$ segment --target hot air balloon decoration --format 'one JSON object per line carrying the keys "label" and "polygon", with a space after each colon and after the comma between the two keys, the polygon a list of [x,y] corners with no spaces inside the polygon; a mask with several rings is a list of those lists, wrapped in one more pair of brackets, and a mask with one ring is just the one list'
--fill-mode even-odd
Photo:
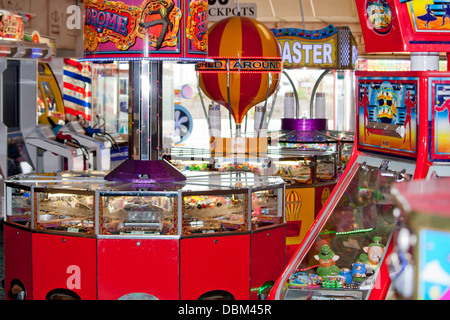
{"label": "hot air balloon decoration", "polygon": [[208,97],[226,108],[230,111],[236,125],[236,136],[241,136],[241,124],[247,112],[254,106],[268,99],[276,89],[279,82],[282,69],[282,64],[279,46],[277,40],[269,29],[261,23],[254,19],[240,16],[235,16],[220,20],[210,27],[208,34],[208,58],[214,60],[210,62],[202,62],[197,64],[196,69],[199,80],[199,86]]}
{"label": "hot air balloon decoration", "polygon": [[289,221],[297,221],[300,219],[300,215],[302,204],[302,199],[299,193],[295,192],[294,190],[290,190],[290,192],[287,192],[286,197],[286,220]]}
{"label": "hot air balloon decoration", "polygon": [[292,189],[286,192],[286,205],[285,209],[287,225],[287,237],[296,237],[300,235],[301,227],[302,222],[300,220],[302,204],[302,198],[300,194]]}

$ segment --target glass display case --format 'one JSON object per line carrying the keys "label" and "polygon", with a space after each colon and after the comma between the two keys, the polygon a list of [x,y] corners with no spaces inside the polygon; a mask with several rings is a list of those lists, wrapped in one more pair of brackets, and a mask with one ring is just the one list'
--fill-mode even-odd
{"label": "glass display case", "polygon": [[389,167],[385,163],[366,158],[367,162],[363,158],[354,164],[343,181],[343,187],[334,195],[321,215],[317,219],[314,226],[305,238],[305,242],[301,249],[296,253],[280,283],[274,292],[277,298],[307,300],[366,299],[376,285],[380,267],[385,258],[385,251],[394,231],[397,217],[394,213],[394,201],[390,191],[390,186],[395,182],[412,180],[413,165],[391,161]]}
{"label": "glass display case", "polygon": [[154,193],[150,196],[141,194],[136,192],[131,192],[126,194],[104,193],[102,192],[99,198],[100,234],[104,235],[113,235],[117,234],[122,235],[172,235],[177,233],[176,229],[177,221],[176,209],[177,205],[176,200],[177,193]]}
{"label": "glass display case", "polygon": [[82,173],[77,174],[67,173],[25,175],[15,176],[6,181],[7,200],[5,219],[9,222],[15,222],[37,230],[92,234],[105,236],[136,235],[162,236],[167,235],[188,235],[240,231],[249,231],[269,225],[284,223],[284,181],[278,177],[263,177],[249,173],[187,172],[187,180],[179,183],[148,185],[135,185],[128,183],[103,180],[103,173],[87,176]]}
{"label": "glass display case", "polygon": [[31,207],[32,205],[30,189],[32,188],[21,186],[14,186],[12,183],[9,188],[6,189],[6,205],[9,209],[8,214],[8,221],[10,221],[31,228]]}
{"label": "glass display case", "polygon": [[234,231],[242,231],[247,229],[246,224],[246,209],[245,202],[249,200],[246,199],[246,193],[233,193],[229,194],[206,195],[202,196],[195,195],[183,197],[184,204],[183,223],[183,228],[182,233],[186,235],[198,233],[208,233]]}
{"label": "glass display case", "polygon": [[297,150],[316,151],[324,151],[337,152],[338,148],[338,140],[331,136],[319,131],[314,131],[282,130],[268,133],[270,140],[270,145],[275,146],[279,146],[284,147],[293,148]]}
{"label": "glass display case", "polygon": [[[195,148],[173,148],[171,162],[180,170],[184,172],[198,173],[207,171],[229,173],[251,173],[259,177],[273,176],[281,178],[286,183],[286,189],[284,203],[286,213],[285,218],[287,226],[286,239],[287,259],[293,254],[310,228],[315,219],[330,195],[338,180],[338,165],[337,140],[321,133],[316,131],[277,131],[271,133],[271,143],[265,156],[257,157],[250,155],[245,158],[219,158],[210,156],[204,149]],[[252,216],[254,226],[260,226],[272,221],[272,217],[263,214],[259,216]],[[280,143],[277,141],[288,141],[292,136],[295,143]],[[220,226],[229,229],[226,223],[222,222]],[[245,226],[234,225],[238,229]],[[204,221],[200,223],[199,227],[204,225]],[[220,229],[217,224],[215,230]]]}
{"label": "glass display case", "polygon": [[179,148],[172,153],[171,162],[178,169],[184,171],[209,171],[232,172],[250,172],[260,176],[265,175],[281,177],[289,185],[308,184],[335,181],[337,173],[338,155],[335,151],[333,145],[327,150],[321,147],[315,150],[313,145],[310,145],[307,150],[305,146],[301,149],[276,146],[269,147],[269,151],[267,157],[257,158],[247,158],[246,161],[230,161],[240,159],[217,159],[201,152],[201,150],[183,150]]}
{"label": "glass display case", "polygon": [[272,163],[272,167],[270,173],[273,175],[282,177],[288,185],[314,184],[322,182],[328,182],[336,180],[337,168],[337,153],[329,151],[309,151],[285,148],[281,148],[277,150],[273,149],[271,153]]}
{"label": "glass display case", "polygon": [[338,140],[338,170],[344,170],[348,163],[353,149],[355,137],[355,132],[338,131],[332,130],[328,130],[323,132],[333,138]]}
{"label": "glass display case", "polygon": [[37,187],[33,188],[34,194],[34,202],[36,207],[35,211],[35,219],[34,228],[37,230],[54,230],[90,234],[94,234],[94,192],[71,192],[63,190]]}

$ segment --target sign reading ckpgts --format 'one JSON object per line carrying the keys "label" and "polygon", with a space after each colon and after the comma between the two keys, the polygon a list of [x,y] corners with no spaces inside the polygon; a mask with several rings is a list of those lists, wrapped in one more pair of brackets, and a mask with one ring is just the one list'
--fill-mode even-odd
{"label": "sign reading ckpgts", "polygon": [[218,21],[222,19],[230,17],[239,15],[245,17],[249,17],[255,19],[257,18],[257,7],[256,3],[239,3],[239,7],[234,0],[208,0],[208,21]]}

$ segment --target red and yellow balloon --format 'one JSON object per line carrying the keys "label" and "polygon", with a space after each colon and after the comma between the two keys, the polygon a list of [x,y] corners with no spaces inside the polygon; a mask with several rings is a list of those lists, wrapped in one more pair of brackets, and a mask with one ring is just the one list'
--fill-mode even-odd
{"label": "red and yellow balloon", "polygon": [[286,199],[286,220],[289,221],[298,221],[300,220],[300,216],[302,204],[302,198],[300,194],[293,190],[289,190],[291,191],[287,192]]}
{"label": "red and yellow balloon", "polygon": [[268,28],[256,20],[248,17],[235,16],[218,21],[208,30],[208,58],[215,60],[211,62],[198,63],[196,69],[199,74],[199,85],[204,93],[212,100],[226,107],[231,113],[236,123],[240,125],[245,115],[249,109],[268,98],[275,90],[279,82],[282,69],[280,50],[276,38]]}

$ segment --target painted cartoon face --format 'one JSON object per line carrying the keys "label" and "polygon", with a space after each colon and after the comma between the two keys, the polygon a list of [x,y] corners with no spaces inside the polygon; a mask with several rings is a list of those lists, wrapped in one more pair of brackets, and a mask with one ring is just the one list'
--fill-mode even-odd
{"label": "painted cartoon face", "polygon": [[378,264],[383,254],[383,248],[379,246],[373,246],[371,247],[370,247],[367,253],[369,261],[373,264]]}
{"label": "painted cartoon face", "polygon": [[392,123],[393,118],[397,115],[396,102],[396,97],[394,91],[392,87],[389,83],[383,83],[381,87],[377,91],[377,110],[378,120],[383,123]]}
{"label": "painted cartoon face", "polygon": [[370,25],[374,31],[381,34],[385,34],[389,32],[391,28],[392,14],[391,10],[386,0],[367,0],[366,5],[366,9],[367,19]]}

